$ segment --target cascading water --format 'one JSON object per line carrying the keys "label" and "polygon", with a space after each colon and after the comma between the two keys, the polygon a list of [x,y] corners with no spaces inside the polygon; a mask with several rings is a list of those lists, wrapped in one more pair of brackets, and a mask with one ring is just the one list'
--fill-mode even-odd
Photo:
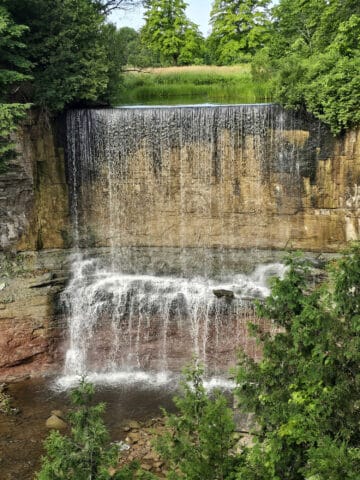
{"label": "cascading water", "polygon": [[[255,315],[249,299],[264,297],[268,292],[266,276],[281,275],[284,269],[282,264],[271,264],[257,268],[251,276],[235,275],[229,283],[220,283],[212,279],[200,278],[188,278],[124,274],[101,267],[98,259],[79,259],[74,265],[74,276],[64,295],[70,315],[70,343],[66,358],[66,373],[77,372],[98,371],[113,372],[122,369],[134,370],[171,371],[178,370],[184,360],[195,354],[214,372],[235,359],[233,355],[228,358],[221,358],[230,352],[234,353],[234,345],[246,347],[246,320]],[[237,298],[227,298],[229,294]]]}
{"label": "cascading water", "polygon": [[[253,229],[262,228],[262,211],[273,207],[282,214],[281,192],[285,187],[292,192],[290,210],[300,209],[301,173],[309,169],[316,147],[306,140],[290,142],[286,129],[301,128],[298,118],[273,105],[161,107],[70,111],[67,118],[68,166],[75,249],[72,279],[63,295],[70,331],[65,370],[67,375],[95,372],[108,373],[122,371],[178,371],[193,354],[199,357],[212,373],[224,371],[234,361],[237,348],[242,347],[254,356],[258,354],[255,343],[247,335],[246,325],[249,318],[255,319],[251,299],[268,295],[267,277],[282,274],[285,268],[277,262],[255,267],[258,239],[254,233],[252,240],[252,253],[240,251]],[[271,193],[265,184],[269,175],[279,184],[278,189]],[[246,215],[253,215],[251,222],[244,221]]]}

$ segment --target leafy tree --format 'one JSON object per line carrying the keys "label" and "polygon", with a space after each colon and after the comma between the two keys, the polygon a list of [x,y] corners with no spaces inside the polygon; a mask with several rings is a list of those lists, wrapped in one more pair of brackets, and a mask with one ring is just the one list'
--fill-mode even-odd
{"label": "leafy tree", "polygon": [[128,62],[128,58],[131,53],[131,49],[134,49],[136,45],[140,43],[139,39],[139,35],[134,29],[127,27],[122,28],[118,30],[115,25],[110,23],[103,26],[103,40],[106,48],[108,69],[108,86],[106,92],[102,97],[108,104],[115,104],[122,81],[122,72],[123,68]]}
{"label": "leafy tree", "polygon": [[173,64],[178,65],[181,57],[183,63],[191,61],[202,38],[196,25],[188,20],[186,16],[185,11],[187,5],[185,1],[181,0],[145,0],[144,4],[145,6],[145,24],[141,32],[142,39],[146,46],[158,53],[166,60],[170,60]]}
{"label": "leafy tree", "polygon": [[228,408],[226,398],[217,391],[212,399],[206,392],[203,383],[203,376],[204,372],[202,367],[194,365],[184,370],[184,380],[182,384],[183,395],[174,399],[175,404],[179,412],[177,415],[166,414],[166,424],[168,431],[158,441],[158,450],[168,463],[169,467],[168,479],[217,480],[224,479],[232,470],[235,459],[230,454],[230,450],[234,444],[233,438],[234,426],[232,410]]}
{"label": "leafy tree", "polygon": [[[274,21],[269,44],[267,48],[266,71],[274,75],[274,83],[275,99],[288,108],[305,108],[329,125],[335,134],[360,124],[360,76],[359,72],[360,52],[360,3],[355,0],[281,0],[273,10]],[[264,57],[263,53],[258,56]]]}
{"label": "leafy tree", "polygon": [[18,90],[20,84],[30,78],[28,74],[30,67],[30,63],[24,54],[25,46],[22,40],[24,33],[28,28],[23,25],[18,25],[14,22],[6,8],[0,5],[0,112],[0,173],[6,169],[7,162],[14,154],[14,146],[10,139],[10,134],[16,130],[17,122],[24,116],[29,105],[23,105],[20,103],[10,103]]}
{"label": "leafy tree", "polygon": [[121,64],[125,65],[129,64],[129,58],[136,47],[140,42],[140,35],[137,31],[132,28],[128,27],[123,27],[118,30],[116,34],[116,38],[118,53],[119,56],[121,56]]}
{"label": "leafy tree", "polygon": [[215,0],[212,8],[211,15],[212,32],[209,39],[209,44],[214,52],[214,59],[217,64],[230,64],[237,63],[249,60],[254,54],[259,49],[266,43],[268,37],[269,21],[267,7],[270,0]]}
{"label": "leafy tree", "polygon": [[205,44],[205,40],[198,27],[195,23],[190,22],[190,28],[185,29],[184,44],[179,55],[178,61],[179,65],[189,65],[191,64],[200,65],[204,63],[204,59],[207,53]]}
{"label": "leafy tree", "polygon": [[237,378],[237,394],[241,410],[254,412],[258,427],[255,446],[244,451],[241,456],[242,463],[236,475],[237,480],[327,480],[356,479],[360,470],[360,435],[359,431],[360,411],[360,244],[354,244],[344,256],[330,266],[328,279],[318,287],[314,282],[309,267],[301,258],[288,258],[288,272],[284,280],[275,280],[271,295],[264,304],[258,307],[259,315],[273,320],[279,332],[274,336],[253,328],[263,347],[263,359],[257,363],[243,356],[240,362]]}
{"label": "leafy tree", "polygon": [[37,105],[56,111],[60,110],[71,103],[85,101],[95,101],[105,92],[108,82],[108,65],[106,51],[102,35],[105,17],[99,13],[97,6],[89,0],[54,0],[50,2],[46,0],[10,0],[9,7],[14,17],[19,23],[23,23],[29,27],[25,39],[28,46],[29,57],[34,65],[33,73],[34,79],[34,101]]}

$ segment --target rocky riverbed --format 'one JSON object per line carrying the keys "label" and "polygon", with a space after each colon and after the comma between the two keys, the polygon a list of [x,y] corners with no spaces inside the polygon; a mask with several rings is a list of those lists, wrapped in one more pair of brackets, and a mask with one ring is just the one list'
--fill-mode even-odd
{"label": "rocky riverbed", "polygon": [[[50,431],[45,423],[53,411],[60,410],[65,414],[71,408],[67,393],[53,388],[54,383],[52,379],[46,379],[42,378],[9,385],[7,392],[12,398],[11,406],[20,410],[16,415],[0,415],[0,480],[33,480],[35,472],[39,469],[43,452],[43,442]],[[138,384],[111,387],[97,387],[95,402],[105,401],[107,405],[105,420],[106,425],[109,429],[112,442],[116,442],[122,445],[128,444],[129,449],[123,451],[122,459],[119,463],[136,459],[147,468],[159,473],[157,462],[157,458],[150,458],[153,454],[149,443],[150,437],[149,432],[157,429],[157,420],[152,420],[160,416],[160,407],[164,407],[169,411],[174,411],[172,400],[175,391],[170,388],[159,388]]]}

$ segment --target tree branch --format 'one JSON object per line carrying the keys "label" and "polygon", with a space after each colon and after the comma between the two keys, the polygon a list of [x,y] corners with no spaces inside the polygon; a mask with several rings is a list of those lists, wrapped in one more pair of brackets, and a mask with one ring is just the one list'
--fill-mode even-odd
{"label": "tree branch", "polygon": [[95,0],[95,2],[98,6],[99,10],[104,14],[108,14],[112,11],[116,9],[120,9],[125,10],[133,8],[142,4],[142,0]]}

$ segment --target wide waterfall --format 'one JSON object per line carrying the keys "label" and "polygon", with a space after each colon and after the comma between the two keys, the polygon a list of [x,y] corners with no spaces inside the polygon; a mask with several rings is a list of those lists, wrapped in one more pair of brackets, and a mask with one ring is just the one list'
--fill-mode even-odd
{"label": "wide waterfall", "polygon": [[63,295],[63,302],[69,325],[69,342],[67,347],[65,371],[67,375],[86,373],[143,372],[178,371],[193,354],[202,360],[210,373],[224,372],[235,361],[237,349],[242,348],[255,357],[259,354],[256,344],[247,333],[248,320],[256,321],[252,299],[265,297],[269,291],[269,278],[283,273],[285,267],[264,250],[281,241],[285,249],[289,240],[285,219],[302,211],[303,177],[312,178],[314,161],[322,147],[319,121],[304,129],[301,116],[286,112],[276,105],[253,105],[126,108],[70,111],[67,118],[68,172],[73,228],[73,276]]}

